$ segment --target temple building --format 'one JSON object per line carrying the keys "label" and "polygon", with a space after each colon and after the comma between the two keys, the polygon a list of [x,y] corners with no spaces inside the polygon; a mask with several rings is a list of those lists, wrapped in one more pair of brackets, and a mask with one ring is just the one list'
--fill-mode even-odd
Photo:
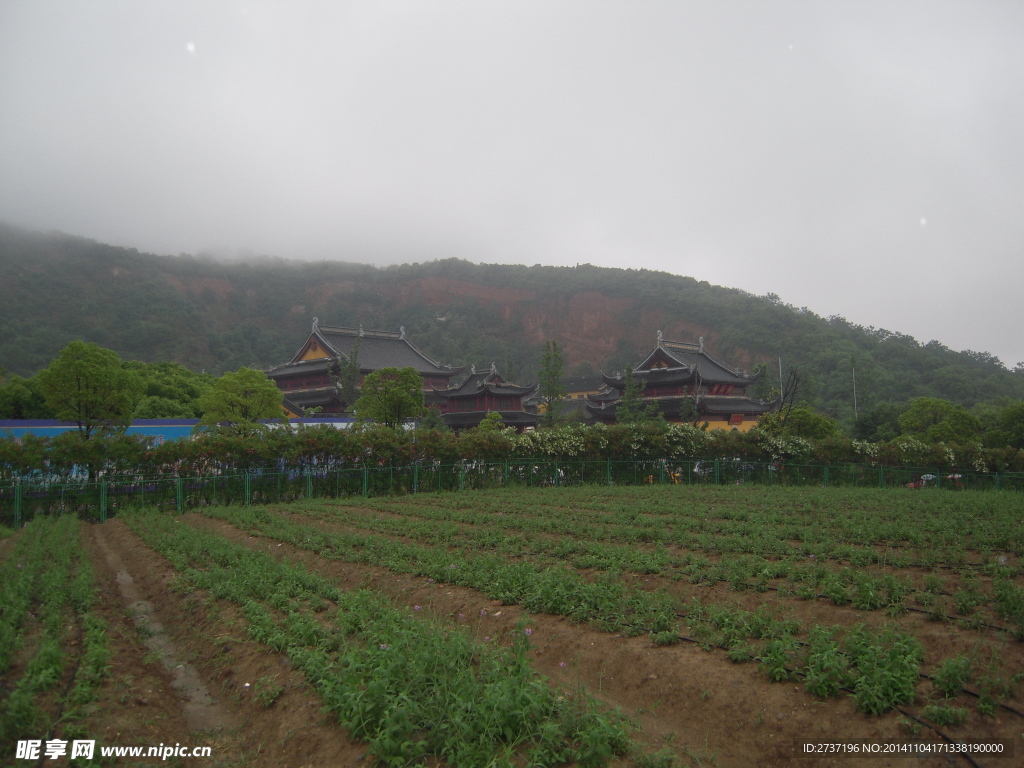
{"label": "temple building", "polygon": [[[635,380],[643,387],[640,394],[644,403],[656,403],[659,412],[670,422],[707,423],[709,428],[747,431],[755,426],[760,415],[777,409],[779,403],[762,401],[748,396],[746,391],[758,381],[759,375],[732,368],[705,352],[703,336],[697,344],[664,340],[659,330],[656,348],[633,368]],[[587,396],[587,411],[589,416],[604,423],[615,423],[616,409],[625,389],[625,376],[602,376],[607,387],[600,393]]]}
{"label": "temple building", "polygon": [[348,328],[321,326],[314,317],[311,334],[289,362],[270,369],[267,374],[283,392],[285,409],[294,416],[303,415],[294,411],[318,408],[322,414],[340,414],[351,409],[353,403],[344,403],[339,396],[337,385],[341,360],[349,361],[354,350],[359,368],[359,385],[368,373],[387,367],[401,368],[412,367],[422,376],[429,404],[434,387],[447,388],[452,377],[461,373],[463,369],[445,366],[424,355],[409,342],[402,327],[399,333]]}
{"label": "temple building", "polygon": [[457,431],[475,427],[491,412],[498,412],[506,426],[514,427],[521,432],[530,427],[535,427],[539,420],[538,414],[525,411],[524,402],[537,392],[538,386],[518,386],[504,381],[493,364],[488,372],[477,372],[474,368],[468,377],[457,386],[444,389],[434,388],[432,394],[439,402],[442,418],[448,426]]}

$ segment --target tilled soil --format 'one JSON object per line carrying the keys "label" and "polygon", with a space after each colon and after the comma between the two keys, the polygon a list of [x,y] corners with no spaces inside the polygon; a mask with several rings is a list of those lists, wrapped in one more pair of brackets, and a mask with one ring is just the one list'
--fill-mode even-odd
{"label": "tilled soil", "polygon": [[[806,741],[895,742],[940,740],[936,734],[925,727],[917,738],[906,731],[896,711],[876,718],[858,713],[849,698],[819,701],[795,683],[770,683],[754,664],[731,664],[721,652],[705,652],[691,643],[657,648],[647,636],[628,638],[574,625],[561,616],[527,615],[517,607],[501,605],[470,589],[449,586],[372,567],[330,560],[290,545],[241,531],[226,523],[193,514],[182,518],[183,523],[207,529],[240,543],[298,563],[327,576],[343,588],[369,588],[383,592],[400,604],[419,605],[448,620],[466,625],[479,636],[497,643],[525,619],[532,628],[533,665],[556,685],[571,688],[581,685],[609,706],[615,706],[640,724],[639,738],[653,751],[668,744],[693,765],[741,766],[908,765],[932,766],[969,765],[963,758],[834,758],[798,758],[797,744]],[[949,730],[958,738],[1024,737],[1024,722],[1005,715],[982,719],[973,712],[967,726]],[[796,604],[794,619],[803,620],[800,604]]]}
{"label": "tilled soil", "polygon": [[[368,753],[365,745],[352,742],[341,728],[321,711],[322,703],[283,657],[245,638],[244,623],[230,606],[198,593],[184,594],[171,590],[176,580],[170,562],[146,547],[124,522],[115,518],[89,528],[89,544],[109,620],[119,618],[113,658],[117,666],[101,693],[103,713],[89,726],[98,744],[155,745],[161,743],[211,747],[211,758],[195,758],[182,763],[205,766],[261,766],[286,768],[359,765]],[[282,691],[271,704],[258,700],[257,692],[280,686]],[[138,633],[136,619],[141,615],[150,630]],[[143,641],[158,638],[154,648],[147,648]],[[137,759],[124,764],[141,765]]]}

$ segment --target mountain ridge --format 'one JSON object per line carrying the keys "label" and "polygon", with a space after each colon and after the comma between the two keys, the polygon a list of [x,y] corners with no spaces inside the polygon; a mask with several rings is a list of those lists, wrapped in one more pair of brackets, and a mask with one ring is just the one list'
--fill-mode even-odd
{"label": "mountain ridge", "polygon": [[587,362],[594,370],[619,371],[654,348],[658,330],[668,339],[693,342],[703,335],[709,350],[730,365],[750,370],[760,363],[776,381],[780,356],[786,369],[798,367],[808,382],[807,394],[814,404],[839,419],[853,419],[853,375],[857,378],[859,410],[884,401],[901,402],[922,395],[941,397],[967,406],[1001,397],[1024,398],[1024,370],[1010,371],[987,352],[954,351],[935,341],[922,344],[904,334],[854,325],[839,317],[824,318],[769,297],[662,272],[581,265],[564,267],[477,264],[456,259],[380,267],[348,262],[304,262],[273,259],[228,263],[192,255],[158,256],[61,233],[40,233],[0,224],[0,269],[5,276],[0,319],[0,364],[7,372],[28,377],[44,367],[71,340],[95,341],[128,359],[169,360],[217,373],[244,365],[265,368],[288,361],[307,336],[314,316],[323,324],[396,330],[404,325],[412,342],[434,358],[450,364],[496,364],[510,380],[535,378],[544,341],[558,341],[569,371]]}

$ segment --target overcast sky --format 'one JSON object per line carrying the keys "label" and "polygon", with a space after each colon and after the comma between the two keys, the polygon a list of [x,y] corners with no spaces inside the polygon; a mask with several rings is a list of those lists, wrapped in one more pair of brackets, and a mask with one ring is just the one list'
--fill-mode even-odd
{"label": "overcast sky", "polygon": [[67,2],[0,1],[0,219],[159,253],[271,254],[287,258],[330,258],[382,264],[457,256],[479,262],[637,267],[663,270],[782,299],[818,312],[998,355],[1010,367],[1024,359],[1024,2],[903,1],[525,2]]}

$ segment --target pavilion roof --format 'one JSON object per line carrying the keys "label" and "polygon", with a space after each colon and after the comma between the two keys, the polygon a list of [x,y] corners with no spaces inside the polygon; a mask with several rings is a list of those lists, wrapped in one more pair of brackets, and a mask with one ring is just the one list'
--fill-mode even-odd
{"label": "pavilion roof", "polygon": [[496,368],[492,365],[491,370],[478,372],[473,370],[467,378],[455,387],[444,389],[433,388],[434,392],[444,398],[474,397],[483,392],[500,396],[526,396],[537,390],[537,385],[520,386],[508,383],[502,379]]}
{"label": "pavilion roof", "polygon": [[[324,347],[339,357],[349,358],[358,343],[358,360],[361,371],[370,371],[390,367],[400,368],[411,367],[422,375],[432,375],[451,376],[458,373],[463,369],[444,365],[423,354],[405,337],[404,326],[399,333],[320,325],[314,320],[312,336],[317,338]],[[290,363],[296,363],[309,342],[306,342]]]}

